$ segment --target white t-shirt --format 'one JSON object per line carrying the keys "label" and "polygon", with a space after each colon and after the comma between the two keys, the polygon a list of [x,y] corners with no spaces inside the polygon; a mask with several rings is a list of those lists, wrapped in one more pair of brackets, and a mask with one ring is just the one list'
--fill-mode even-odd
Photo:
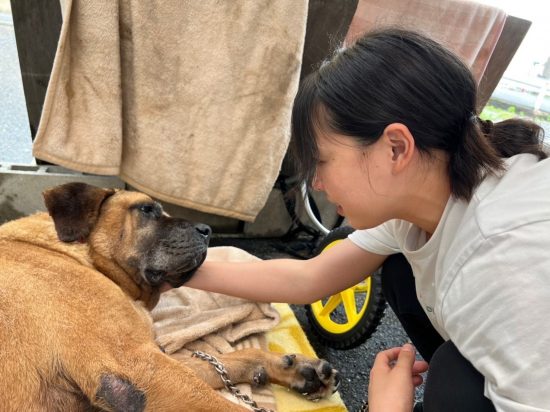
{"label": "white t-shirt", "polygon": [[480,185],[469,203],[450,197],[436,230],[427,242],[426,233],[411,223],[400,220],[389,221],[376,228],[356,231],[348,238],[358,246],[373,253],[385,255],[402,252],[412,266],[419,300],[432,323],[443,338],[452,340],[459,350],[485,377],[485,394],[494,404],[498,411],[550,411],[550,159],[537,162],[537,157],[523,153],[506,160],[507,171],[496,177],[489,174]]}

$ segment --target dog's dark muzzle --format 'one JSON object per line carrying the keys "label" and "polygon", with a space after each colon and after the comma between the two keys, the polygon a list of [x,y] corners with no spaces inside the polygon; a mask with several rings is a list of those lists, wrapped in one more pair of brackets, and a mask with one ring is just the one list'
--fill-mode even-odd
{"label": "dog's dark muzzle", "polygon": [[206,258],[208,243],[212,232],[210,227],[204,224],[190,225],[183,230],[180,228],[176,230],[171,230],[168,236],[158,242],[153,248],[148,255],[148,263],[147,267],[144,271],[144,277],[151,286],[156,287],[164,283],[168,283],[173,287],[180,287],[192,277]]}

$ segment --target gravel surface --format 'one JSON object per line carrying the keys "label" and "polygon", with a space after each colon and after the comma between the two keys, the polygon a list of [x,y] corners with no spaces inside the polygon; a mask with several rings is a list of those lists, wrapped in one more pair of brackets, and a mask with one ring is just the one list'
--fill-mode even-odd
{"label": "gravel surface", "polygon": [[[290,305],[318,356],[327,360],[341,373],[341,384],[339,390],[341,396],[348,410],[353,412],[358,411],[366,394],[369,378],[369,373],[373,363],[375,355],[380,351],[392,347],[399,346],[408,341],[407,337],[395,315],[390,308],[386,306],[385,315],[376,332],[363,344],[356,348],[347,350],[338,350],[330,348],[320,342],[312,332],[306,316],[304,307],[300,305]],[[280,239],[253,239],[231,238],[216,238],[211,241],[211,246],[219,246],[226,245],[235,246],[263,259],[290,257],[289,250],[302,250],[303,242],[295,241],[284,241]],[[420,399],[423,392],[423,386],[416,390],[416,398]]]}

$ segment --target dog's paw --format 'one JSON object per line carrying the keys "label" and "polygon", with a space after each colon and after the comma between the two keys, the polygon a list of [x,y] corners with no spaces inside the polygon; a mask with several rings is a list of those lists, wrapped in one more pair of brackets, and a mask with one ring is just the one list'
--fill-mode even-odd
{"label": "dog's paw", "polygon": [[293,377],[290,383],[290,388],[304,395],[307,399],[315,401],[332,395],[337,389],[340,383],[339,373],[330,363],[322,359],[307,358],[306,356],[290,354],[282,357],[283,370],[291,371]]}

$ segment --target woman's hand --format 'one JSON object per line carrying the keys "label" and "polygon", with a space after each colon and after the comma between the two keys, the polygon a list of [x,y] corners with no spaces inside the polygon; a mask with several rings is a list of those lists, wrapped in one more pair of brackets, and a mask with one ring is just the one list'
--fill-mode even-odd
{"label": "woman's hand", "polygon": [[410,344],[406,344],[401,347],[392,348],[378,353],[370,373],[369,394],[369,412],[411,412],[413,408],[414,388],[422,383],[423,379],[420,374],[428,370],[428,365],[426,361],[415,361],[415,348]]}

